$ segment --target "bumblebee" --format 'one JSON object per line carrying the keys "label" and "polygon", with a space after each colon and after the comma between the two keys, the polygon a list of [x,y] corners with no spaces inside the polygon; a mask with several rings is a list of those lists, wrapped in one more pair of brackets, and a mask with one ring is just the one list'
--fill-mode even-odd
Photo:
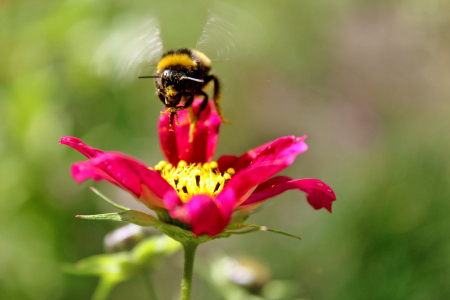
{"label": "bumblebee", "polygon": [[[140,17],[118,19],[113,23],[117,24],[105,38],[95,53],[93,61],[98,73],[102,76],[114,76],[121,82],[128,82],[133,78],[153,78],[156,88],[156,95],[166,108],[163,113],[170,113],[170,130],[173,130],[173,120],[178,117],[178,111],[189,109],[190,137],[192,141],[193,132],[201,114],[207,106],[209,99],[206,89],[209,84],[214,85],[212,98],[217,112],[223,122],[228,123],[223,117],[220,105],[221,97],[220,83],[217,77],[211,73],[211,61],[235,61],[245,58],[254,51],[259,51],[260,41],[265,40],[260,22],[247,12],[231,5],[216,1],[212,1],[212,7],[207,9],[208,15],[203,30],[194,49],[188,48],[175,49],[164,53],[162,41],[160,37],[160,26],[157,18],[145,14]],[[195,97],[204,97],[199,109],[194,117],[192,106]],[[147,74],[150,66],[157,66],[153,74]]]}
{"label": "bumblebee", "polygon": [[[156,66],[156,70],[153,76],[141,76],[138,78],[153,78],[156,88],[156,94],[159,100],[165,105],[166,110],[161,114],[170,113],[170,130],[173,131],[173,121],[175,116],[178,120],[178,111],[186,109],[189,109],[190,122],[191,126],[190,134],[192,139],[193,131],[199,119],[201,112],[206,108],[209,98],[205,90],[210,81],[214,83],[213,101],[217,112],[224,123],[228,123],[223,117],[220,104],[221,97],[219,80],[215,75],[211,74],[211,61],[206,55],[199,51],[186,48],[167,51],[160,59]],[[196,115],[193,115],[192,106],[195,96],[202,96],[203,100]]]}

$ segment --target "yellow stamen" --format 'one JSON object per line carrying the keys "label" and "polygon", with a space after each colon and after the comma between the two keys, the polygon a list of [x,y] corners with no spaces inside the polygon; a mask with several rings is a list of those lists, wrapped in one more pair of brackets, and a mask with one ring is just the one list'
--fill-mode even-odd
{"label": "yellow stamen", "polygon": [[158,172],[161,172],[164,168],[164,167],[167,163],[165,161],[161,161],[155,166],[155,170]]}
{"label": "yellow stamen", "polygon": [[182,168],[187,166],[187,165],[186,161],[182,160],[181,159],[178,163],[178,168]]}
{"label": "yellow stamen", "polygon": [[231,178],[234,173],[234,170],[230,168],[223,174],[219,173],[217,162],[205,163],[204,164],[194,163],[188,164],[184,161],[180,161],[176,167],[169,163],[163,162],[158,163],[154,169],[160,172],[162,177],[175,189],[183,202],[188,202],[194,195],[205,194],[212,196],[217,195],[222,190],[224,186]]}
{"label": "yellow stamen", "polygon": [[229,173],[225,173],[223,177],[224,177],[225,183],[229,181],[231,178],[231,174]]}
{"label": "yellow stamen", "polygon": [[213,171],[214,170],[218,168],[218,166],[217,162],[213,161],[210,163],[210,167]]}
{"label": "yellow stamen", "polygon": [[172,169],[173,167],[174,166],[170,163],[168,164],[166,164],[163,168],[163,170],[167,172],[167,171]]}
{"label": "yellow stamen", "polygon": [[235,174],[235,170],[232,168],[228,168],[226,172],[230,174],[230,175],[234,175]]}

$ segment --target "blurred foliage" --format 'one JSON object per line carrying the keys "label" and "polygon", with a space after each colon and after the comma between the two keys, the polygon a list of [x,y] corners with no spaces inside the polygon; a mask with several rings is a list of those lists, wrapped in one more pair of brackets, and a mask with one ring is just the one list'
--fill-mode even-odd
{"label": "blurred foliage", "polygon": [[[76,275],[87,276],[97,276],[101,278],[91,299],[100,300],[107,299],[116,285],[122,282],[141,275],[147,283],[151,298],[154,299],[154,288],[151,282],[150,271],[154,271],[161,264],[160,260],[165,256],[169,256],[181,248],[181,244],[166,236],[159,235],[147,238],[138,243],[132,250],[115,253],[101,254],[91,256],[83,259],[74,264],[67,263],[64,268],[65,272]],[[126,230],[130,230],[130,224]],[[116,230],[123,229],[123,227]]]}
{"label": "blurred foliage", "polygon": [[209,263],[202,263],[197,267],[197,271],[202,277],[206,281],[226,300],[258,300],[269,299],[273,300],[292,299],[296,299],[297,283],[293,281],[281,280],[273,280],[269,268],[260,262],[250,257],[228,257],[224,256],[215,258]]}
{"label": "blurred foliage", "polygon": [[[254,15],[264,25],[266,37],[245,61],[214,63],[214,71],[224,83],[223,113],[234,124],[222,127],[217,154],[239,153],[280,136],[309,134],[310,150],[285,172],[288,176],[320,178],[334,188],[338,198],[331,215],[324,211],[314,211],[298,192],[289,192],[277,198],[249,221],[300,235],[302,242],[280,236],[260,233],[216,241],[200,247],[199,255],[208,257],[219,249],[229,254],[241,253],[261,260],[272,269],[274,278],[297,281],[299,294],[306,299],[450,299],[450,222],[449,215],[450,99],[450,5],[448,1],[341,0],[335,1],[235,1],[227,2]],[[73,218],[78,214],[106,213],[104,204],[88,190],[87,185],[77,186],[70,176],[70,164],[84,158],[66,147],[59,147],[57,142],[62,135],[73,135],[98,148],[125,152],[153,165],[162,159],[157,138],[156,124],[162,105],[156,100],[151,82],[135,80],[128,84],[119,82],[112,76],[99,77],[93,72],[91,60],[105,35],[113,29],[116,18],[148,12],[159,19],[165,47],[195,46],[212,1],[72,0],[21,1],[3,0],[0,4],[0,223],[0,299],[89,299],[97,279],[70,276],[63,273],[61,264],[101,253],[103,236],[117,224],[106,222],[90,222]],[[176,255],[173,263],[158,272],[157,284],[165,300],[177,293],[181,276],[180,263]],[[118,287],[110,299],[146,299],[146,293],[139,283],[131,281]],[[131,208],[146,210],[126,195],[106,184],[95,184],[109,196]],[[197,276],[193,292],[193,299],[222,299],[219,295]]]}

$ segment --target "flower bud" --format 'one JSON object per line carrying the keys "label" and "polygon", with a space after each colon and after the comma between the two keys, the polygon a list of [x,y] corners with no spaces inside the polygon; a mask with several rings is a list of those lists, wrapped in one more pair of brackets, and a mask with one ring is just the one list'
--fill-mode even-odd
{"label": "flower bud", "polygon": [[252,258],[248,257],[240,257],[236,258],[227,258],[223,259],[224,269],[224,273],[228,280],[237,285],[245,289],[254,294],[260,294],[263,287],[271,278],[271,273],[269,269],[264,265],[260,262]]}
{"label": "flower bud", "polygon": [[104,246],[105,252],[113,253],[115,252],[128,251],[132,249],[136,245],[145,238],[152,235],[149,228],[143,227],[133,224],[129,224],[124,226],[123,226],[116,229],[107,234],[104,239]]}

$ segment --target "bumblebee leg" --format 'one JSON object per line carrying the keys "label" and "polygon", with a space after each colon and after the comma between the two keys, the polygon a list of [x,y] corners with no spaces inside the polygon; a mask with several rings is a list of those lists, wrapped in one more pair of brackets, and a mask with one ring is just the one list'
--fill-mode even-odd
{"label": "bumblebee leg", "polygon": [[188,106],[189,119],[189,123],[192,124],[194,123],[194,114],[192,106],[190,106],[189,108]]}
{"label": "bumblebee leg", "polygon": [[188,107],[181,106],[177,106],[175,107],[171,107],[167,109],[170,110],[172,112],[177,112],[185,109]]}
{"label": "bumblebee leg", "polygon": [[176,123],[178,126],[178,115],[177,111],[170,111],[169,120],[169,131],[174,131],[173,126],[173,122],[175,116],[176,118]]}
{"label": "bumblebee leg", "polygon": [[195,127],[194,122],[195,122],[194,118],[194,114],[192,106],[190,106],[188,107],[189,117],[190,128],[189,133],[189,143],[192,143],[193,141],[194,134],[195,130]]}
{"label": "bumblebee leg", "polygon": [[[158,91],[156,93],[158,97],[158,98],[165,106],[165,99],[162,93],[159,92],[159,88]],[[161,110],[161,115],[163,115],[169,112],[169,110],[166,106],[166,110],[162,111]]]}
{"label": "bumblebee leg", "polygon": [[169,119],[169,131],[174,131],[173,126],[174,113],[172,112],[170,112]]}
{"label": "bumblebee leg", "polygon": [[191,107],[192,104],[194,100],[194,94],[192,94],[185,103],[183,107],[183,109],[187,109],[187,108]]}
{"label": "bumblebee leg", "polygon": [[207,107],[208,102],[209,98],[207,94],[203,91],[199,91],[198,95],[200,95],[204,97],[204,99],[200,105],[199,109],[196,116],[194,120],[194,127],[195,127],[200,117],[201,112]]}
{"label": "bumblebee leg", "polygon": [[175,114],[176,125],[179,125],[178,112],[173,113]]}
{"label": "bumblebee leg", "polygon": [[208,103],[209,97],[208,99],[208,95],[204,92],[203,91],[199,91],[198,94],[199,95],[204,97],[204,99],[200,105],[199,109],[193,121],[193,123],[191,123],[191,127],[195,127],[199,119],[201,113],[206,107]]}
{"label": "bumblebee leg", "polygon": [[[192,142],[193,140],[194,134],[196,127],[196,125],[199,119],[201,113],[206,107],[208,103],[208,96],[205,92],[201,91],[199,91],[198,94],[199,95],[204,97],[204,99],[200,105],[199,109],[194,119],[194,115],[193,110],[191,114],[191,109],[189,110],[190,118],[190,125],[189,138],[189,142]],[[191,97],[194,98],[194,95]],[[192,113],[192,117],[191,115]]]}
{"label": "bumblebee leg", "polygon": [[189,115],[190,130],[189,131],[189,142],[191,143],[193,140],[193,135],[195,131],[195,126],[196,122],[194,118],[193,107],[192,109],[192,104],[194,100],[194,94],[192,94],[185,103],[183,107],[183,109],[188,109]]}
{"label": "bumblebee leg", "polygon": [[215,106],[217,112],[221,120],[224,124],[230,124],[230,122],[223,117],[222,112],[220,101],[221,101],[221,96],[222,98],[220,91],[220,83],[217,77],[213,75],[210,75],[214,83],[214,90],[213,99]]}

